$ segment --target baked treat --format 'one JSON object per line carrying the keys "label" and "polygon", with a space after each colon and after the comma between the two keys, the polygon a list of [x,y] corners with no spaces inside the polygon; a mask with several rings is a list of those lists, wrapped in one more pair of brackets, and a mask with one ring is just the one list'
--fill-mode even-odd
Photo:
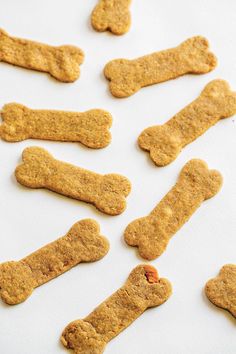
{"label": "baked treat", "polygon": [[83,63],[84,55],[83,51],[79,48],[71,45],[66,45],[55,47],[37,42],[9,36],[4,30],[0,29],[0,61],[29,69],[48,73],[56,79],[63,82],[73,82],[79,78],[80,74],[80,70],[79,66]]}
{"label": "baked treat", "polygon": [[170,297],[172,290],[170,282],[167,279],[159,278],[155,268],[149,265],[140,265],[135,268],[129,276],[124,286],[122,287],[96,308],[92,313],[82,320],[78,320],[71,323],[66,327],[61,337],[61,341],[66,348],[71,349],[77,354],[98,354],[103,353],[107,343],[127,327],[140,316],[148,308],[158,306],[164,303]]}
{"label": "baked treat", "polygon": [[104,73],[105,77],[110,81],[109,87],[113,96],[120,98],[131,96],[143,87],[174,79],[185,74],[203,74],[213,70],[217,64],[217,60],[213,53],[209,52],[209,42],[203,37],[197,36],[188,39],[175,48],[168,49],[163,51],[153,53],[133,60],[121,59],[112,60],[105,66]]}
{"label": "baked treat", "polygon": [[132,0],[99,0],[99,1],[92,13],[91,20],[92,25],[94,29],[100,32],[109,31],[117,35],[121,35],[129,31],[131,21],[131,17],[129,9]]}
{"label": "baked treat", "polygon": [[0,127],[0,135],[2,139],[11,142],[16,142],[32,138],[37,139],[60,141],[79,142],[90,148],[104,148],[111,142],[111,135],[109,129],[112,123],[112,116],[106,111],[98,109],[90,110],[83,113],[51,110],[32,110],[20,104],[15,103],[5,104],[1,112],[3,123]]}
{"label": "baked treat", "polygon": [[206,295],[211,302],[215,305],[229,311],[236,319],[236,265],[232,264],[227,264],[222,267],[218,276],[215,278],[208,281],[205,287],[205,291]]}
{"label": "baked treat", "polygon": [[166,123],[160,126],[153,126],[146,129],[142,132],[138,139],[138,143],[141,148],[147,151],[150,151],[150,156],[151,158],[157,166],[164,166],[172,162],[178,155],[181,152],[182,148],[196,139],[212,126],[217,123],[220,119],[230,117],[236,113],[236,93],[231,91],[227,82],[222,80],[213,80],[206,86],[198,98],[183,109]]}
{"label": "baked treat", "polygon": [[32,293],[35,288],[51,280],[67,271],[81,262],[91,262],[96,261],[104,257],[107,253],[109,249],[109,244],[106,238],[100,235],[100,228],[97,222],[91,219],[84,219],[74,225],[65,236],[47,245],[28,256],[17,262],[13,261],[7,262],[0,264],[0,295],[3,301],[10,305],[18,304],[26,300]]}
{"label": "baked treat", "polygon": [[222,183],[222,177],[218,171],[214,170],[209,170],[206,163],[202,160],[192,159],[183,168],[176,184],[159,203],[149,215],[135,220],[128,225],[125,231],[125,240],[128,245],[138,247],[140,256],[148,260],[152,260],[158,257],[165,251],[170,239],[192,215],[203,202],[217,194],[221,187]]}
{"label": "baked treat", "polygon": [[131,190],[131,185],[129,181],[126,177],[116,174],[101,175],[96,173],[55,159],[44,149],[37,147],[32,147],[24,149],[22,157],[24,163],[16,168],[15,175],[18,182],[23,185],[32,188],[45,188],[71,198],[87,202],[95,205],[98,210],[110,215],[117,215],[122,213],[126,207],[126,198]]}

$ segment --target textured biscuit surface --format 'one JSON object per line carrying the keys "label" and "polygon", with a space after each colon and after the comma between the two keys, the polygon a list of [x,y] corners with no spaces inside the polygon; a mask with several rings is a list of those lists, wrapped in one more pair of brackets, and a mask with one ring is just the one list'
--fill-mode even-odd
{"label": "textured biscuit surface", "polygon": [[45,188],[71,198],[87,202],[93,204],[101,211],[110,215],[116,215],[122,213],[126,207],[126,198],[130,192],[131,188],[131,184],[126,177],[116,174],[101,175],[55,159],[44,149],[36,147],[25,148],[22,155],[23,163],[16,168],[15,175],[18,182],[25,186],[32,188]]}
{"label": "textured biscuit surface", "polygon": [[56,79],[63,82],[72,82],[79,78],[80,72],[79,64],[82,64],[84,57],[83,51],[79,48],[69,45],[65,45],[56,47],[32,41],[9,36],[4,30],[0,29],[0,61],[29,69],[35,70],[48,73]]}
{"label": "textured biscuit surface", "polygon": [[124,286],[112,295],[100,305],[90,314],[82,320],[78,320],[71,323],[66,327],[62,335],[61,340],[64,346],[73,350],[77,354],[98,354],[103,353],[107,343],[127,327],[140,316],[148,308],[158,306],[165,302],[171,294],[172,290],[171,284],[167,279],[159,278],[156,269],[149,265],[140,265],[135,268],[129,276]]}
{"label": "textured biscuit surface", "polygon": [[150,127],[144,130],[139,137],[138,142],[140,147],[145,150],[150,151],[150,156],[156,165],[161,166],[167,165],[175,159],[181,151],[182,148],[196,139],[219,120],[234,115],[236,112],[236,93],[231,91],[227,82],[223,80],[213,80],[206,86],[198,98],[182,110],[166,123],[163,125]]}
{"label": "textured biscuit surface", "polygon": [[144,258],[150,260],[154,259],[161,255],[165,250],[170,239],[191,216],[202,203],[203,201],[212,197],[220,190],[222,183],[222,178],[219,172],[215,170],[209,170],[206,163],[202,160],[192,159],[182,169],[178,180],[176,184],[160,202],[148,216],[141,218],[135,220],[128,225],[125,231],[125,241],[131,246],[138,246],[139,254]]}
{"label": "textured biscuit surface", "polygon": [[109,244],[106,238],[100,235],[100,229],[98,224],[94,220],[88,219],[84,219],[74,225],[65,236],[47,245],[21,260],[17,262],[12,261],[0,264],[0,295],[3,301],[11,305],[18,304],[26,300],[31,294],[35,288],[62,274],[81,262],[89,262],[96,261],[105,256],[109,249]]}
{"label": "textured biscuit surface", "polygon": [[119,59],[109,62],[105,67],[104,72],[105,76],[110,82],[110,90],[113,95],[120,98],[129,96],[135,93],[143,87],[174,79],[187,73],[198,74],[207,73],[215,68],[217,61],[213,53],[209,52],[208,48],[209,46],[208,42],[204,37],[196,36],[185,41],[175,48],[153,53],[133,60]]}
{"label": "textured biscuit surface", "polygon": [[102,32],[107,30],[117,35],[121,35],[127,32],[130,28],[131,18],[129,9],[130,3],[131,5],[131,0],[100,0],[92,13],[91,22],[94,29],[98,31]]}
{"label": "textured biscuit surface", "polygon": [[107,111],[96,109],[82,113],[48,110],[32,110],[20,104],[15,103],[11,103],[4,106],[1,112],[3,123],[0,127],[0,135],[2,139],[11,142],[21,141],[29,138],[46,140],[63,141],[79,142],[91,148],[102,148],[107,146],[111,140],[111,135],[109,129],[112,123],[112,116]]}
{"label": "textured biscuit surface", "polygon": [[215,305],[219,307],[228,310],[236,319],[236,265],[232,264],[228,264],[223,266],[218,276],[215,278],[208,281],[205,287],[205,292],[209,300]]}

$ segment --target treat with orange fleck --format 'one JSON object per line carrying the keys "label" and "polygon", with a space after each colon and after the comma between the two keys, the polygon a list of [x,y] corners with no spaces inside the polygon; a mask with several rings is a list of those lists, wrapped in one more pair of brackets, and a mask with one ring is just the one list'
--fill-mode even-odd
{"label": "treat with orange fleck", "polygon": [[101,304],[90,314],[82,320],[77,320],[69,324],[62,333],[61,340],[63,344],[66,348],[71,349],[77,354],[99,354],[103,353],[108,342],[118,335],[122,331],[125,329],[143,313],[148,308],[158,306],[164,303],[170,296],[172,292],[172,288],[170,282],[166,279],[162,278],[158,278],[155,268],[148,265],[139,265],[131,272],[124,286],[122,287]]}

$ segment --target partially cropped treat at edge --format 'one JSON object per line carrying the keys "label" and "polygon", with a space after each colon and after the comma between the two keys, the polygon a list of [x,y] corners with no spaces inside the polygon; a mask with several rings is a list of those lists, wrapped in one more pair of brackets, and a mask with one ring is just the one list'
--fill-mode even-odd
{"label": "partially cropped treat at edge", "polygon": [[80,74],[80,70],[79,66],[83,63],[84,57],[84,53],[80,48],[70,45],[52,46],[37,42],[10,36],[2,29],[0,29],[0,61],[24,68],[48,73],[56,79],[63,82],[73,82],[79,78]]}
{"label": "partially cropped treat at edge", "polygon": [[109,31],[116,35],[120,35],[124,34],[129,31],[131,21],[131,17],[129,8],[132,0],[99,0],[97,4],[92,13],[91,20],[92,25],[94,29],[100,32]]}
{"label": "partially cropped treat at edge", "polygon": [[164,166],[170,163],[176,159],[182,148],[196,139],[220,120],[236,114],[236,92],[231,91],[228,83],[223,80],[213,80],[204,88],[199,97],[183,109],[167,122],[162,125],[149,127],[142,132],[138,139],[138,144],[142,149],[150,152],[150,156],[151,158],[157,166]]}
{"label": "partially cropped treat at edge", "polygon": [[104,257],[107,253],[109,249],[109,244],[106,238],[100,235],[100,228],[98,223],[91,219],[85,219],[74,224],[66,235],[47,245],[19,261],[11,261],[0,264],[0,296],[4,302],[10,305],[18,304],[26,300],[32,293],[35,288],[55,278],[82,262],[94,262]]}
{"label": "partially cropped treat at edge", "polygon": [[87,202],[93,204],[96,208],[105,213],[111,215],[117,215],[122,213],[126,207],[126,198],[129,194],[131,190],[131,183],[126,177],[116,174],[110,174],[102,175],[73,165],[68,163],[57,160],[45,149],[37,147],[29,147],[24,150],[22,156],[23,163],[16,168],[15,175],[18,182],[23,185],[30,188],[44,188],[71,198]]}
{"label": "partially cropped treat at edge", "polygon": [[202,74],[207,73],[214,69],[217,63],[217,60],[214,54],[209,51],[209,42],[203,37],[198,36],[188,39],[176,47],[169,49],[153,53],[133,60],[121,59],[112,60],[104,67],[104,76],[110,81],[109,86],[111,92],[113,96],[120,98],[131,96],[143,87],[159,83],[173,79],[186,74]]}
{"label": "partially cropped treat at edge", "polygon": [[99,109],[90,110],[82,113],[78,112],[72,112],[52,110],[34,110],[20,104],[14,103],[10,103],[3,106],[1,113],[3,123],[0,127],[0,135],[3,140],[10,142],[16,142],[28,139],[38,139],[58,141],[69,142],[79,142],[88,147],[96,149],[105,147],[111,142],[111,134],[109,130],[112,123],[112,117],[109,112]]}
{"label": "partially cropped treat at edge", "polygon": [[172,292],[172,288],[170,282],[164,278],[159,278],[158,274],[155,268],[149,265],[139,265],[131,272],[124,286],[119,289],[95,309],[95,310],[82,320],[77,320],[69,324],[62,333],[61,341],[66,348],[73,350],[75,354],[99,354],[103,353],[108,342],[129,326],[133,322],[148,308],[158,306],[164,303],[170,296]]}
{"label": "partially cropped treat at edge", "polygon": [[215,305],[219,307],[228,311],[236,318],[236,264],[227,264],[222,267],[218,276],[208,281],[205,287],[205,291],[206,295],[211,302]]}
{"label": "partially cropped treat at edge", "polygon": [[207,165],[203,160],[193,159],[188,162],[182,169],[176,184],[157,205],[148,216],[142,217],[135,220],[128,225],[124,234],[125,240],[128,245],[138,247],[139,255],[148,260],[152,260],[160,256],[166,249],[171,238],[190,218],[195,211],[201,206],[202,202],[216,195],[222,186],[222,176],[217,170],[209,170]]}

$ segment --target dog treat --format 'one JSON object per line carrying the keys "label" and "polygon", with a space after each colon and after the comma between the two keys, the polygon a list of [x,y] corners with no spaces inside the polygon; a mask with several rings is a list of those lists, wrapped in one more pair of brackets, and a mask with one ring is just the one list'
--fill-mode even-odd
{"label": "dog treat", "polygon": [[22,105],[14,103],[11,103],[4,106],[1,112],[1,117],[4,122],[0,127],[0,134],[2,139],[12,142],[20,141],[31,138],[38,139],[60,141],[80,142],[85,145],[91,148],[104,148],[111,142],[111,136],[109,129],[112,123],[112,117],[109,112],[97,109],[91,110],[83,113],[48,110],[32,110]]}
{"label": "dog treat", "polygon": [[125,231],[125,240],[128,245],[138,247],[140,256],[149,260],[153,260],[162,254],[165,250],[170,239],[192,215],[204,200],[211,198],[220,190],[222,183],[222,177],[218,171],[208,169],[207,165],[204,161],[193,159],[188,162],[183,168],[176,184],[160,202],[148,216],[141,218],[135,220],[129,224]]}
{"label": "dog treat", "polygon": [[220,119],[230,117],[236,113],[236,93],[231,91],[227,82],[222,80],[213,80],[206,86],[198,98],[182,110],[166,123],[160,126],[153,126],[144,130],[139,137],[138,142],[140,147],[145,150],[150,151],[150,156],[156,165],[161,166],[165,166],[174,160],[182,150],[182,148],[196,139],[212,126]]}
{"label": "dog treat", "polygon": [[129,8],[132,0],[99,0],[99,2],[95,8],[92,13],[91,22],[94,29],[100,32],[106,31],[107,30],[117,35],[121,35],[127,32],[130,28],[131,18]]}
{"label": "dog treat", "polygon": [[79,77],[80,73],[79,65],[83,63],[84,55],[83,51],[79,48],[70,45],[66,45],[55,47],[32,41],[9,36],[4,30],[0,29],[0,61],[29,69],[40,71],[48,73],[56,79],[63,82],[73,82]]}
{"label": "dog treat", "polygon": [[236,319],[236,265],[232,264],[229,264],[222,267],[218,276],[215,278],[208,281],[205,287],[205,291],[206,295],[211,302],[215,305],[219,307],[228,310]]}
{"label": "dog treat", "polygon": [[91,262],[96,261],[104,257],[107,253],[109,249],[109,244],[106,238],[100,235],[100,229],[98,223],[90,219],[84,219],[74,225],[65,236],[47,245],[18,262],[12,261],[0,264],[0,295],[3,301],[10,305],[18,304],[26,300],[32,293],[35,288],[51,280],[67,271],[81,262]]}
{"label": "dog treat", "polygon": [[175,48],[153,53],[134,60],[119,59],[109,62],[105,67],[104,72],[105,76],[110,82],[110,90],[113,96],[121,98],[130,96],[143,87],[174,79],[185,74],[201,74],[206,73],[214,69],[217,63],[216,57],[208,50],[209,44],[207,40],[201,36],[197,36],[187,40]]}
{"label": "dog treat", "polygon": [[78,320],[71,323],[66,327],[62,335],[61,340],[63,344],[66,348],[71,349],[77,354],[98,354],[103,353],[106,345],[109,341],[115,337],[126,328],[134,321],[148,308],[158,306],[165,302],[170,296],[172,291],[171,284],[167,279],[161,278],[159,280],[158,274],[155,268],[149,265],[140,265],[135,268],[129,276],[124,286],[122,287],[100,305],[90,314],[82,320]]}
{"label": "dog treat", "polygon": [[23,185],[32,188],[45,188],[68,197],[94,204],[100,211],[110,215],[117,215],[122,213],[126,207],[126,202],[125,197],[127,197],[131,190],[131,185],[129,181],[126,177],[116,174],[101,175],[70,164],[55,159],[44,149],[37,147],[31,147],[24,149],[22,157],[24,163],[17,167],[15,173],[17,181]]}

